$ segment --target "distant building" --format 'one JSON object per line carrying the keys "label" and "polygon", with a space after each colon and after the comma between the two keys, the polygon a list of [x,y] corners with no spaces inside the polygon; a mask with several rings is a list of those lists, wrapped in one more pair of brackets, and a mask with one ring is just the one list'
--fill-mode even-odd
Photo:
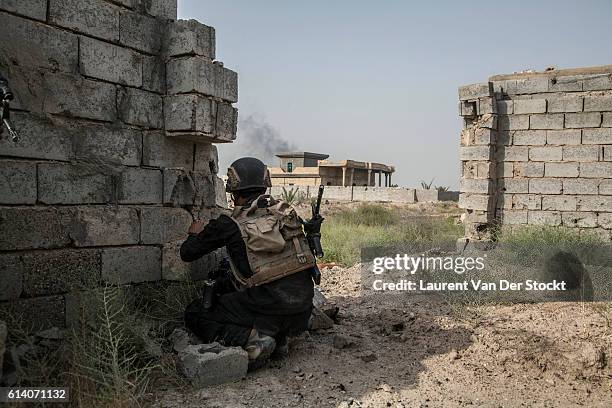
{"label": "distant building", "polygon": [[288,152],[275,155],[280,159],[280,167],[270,167],[272,186],[301,185],[354,186],[391,186],[391,176],[395,170],[393,166],[377,163],[348,160],[337,162],[331,162],[326,160],[330,155],[308,152]]}

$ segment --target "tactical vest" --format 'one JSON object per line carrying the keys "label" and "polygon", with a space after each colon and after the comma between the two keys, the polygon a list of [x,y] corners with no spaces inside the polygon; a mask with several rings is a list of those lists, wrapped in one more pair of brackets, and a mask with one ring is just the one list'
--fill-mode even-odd
{"label": "tactical vest", "polygon": [[[253,275],[248,278],[244,276],[232,265],[232,270],[236,280],[246,287],[258,286],[315,266],[315,259],[309,247],[296,211],[289,205],[268,195],[261,195],[249,206],[236,207],[231,216],[238,226],[246,246],[247,256]],[[263,208],[257,207],[261,199],[269,201],[269,206]]]}

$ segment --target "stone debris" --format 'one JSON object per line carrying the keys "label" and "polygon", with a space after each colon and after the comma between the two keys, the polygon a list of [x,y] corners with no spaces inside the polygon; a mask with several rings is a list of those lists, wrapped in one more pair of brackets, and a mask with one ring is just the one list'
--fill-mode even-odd
{"label": "stone debris", "polygon": [[334,325],[334,321],[328,316],[320,309],[315,306],[312,311],[308,326],[308,330],[316,330],[331,329]]}
{"label": "stone debris", "polygon": [[340,334],[336,334],[333,338],[333,347],[338,349],[342,349],[352,347],[356,345],[356,343],[355,339],[349,336],[344,335]]}
{"label": "stone debris", "polygon": [[197,388],[212,385],[238,381],[246,376],[248,367],[248,357],[246,351],[239,347],[225,347],[215,342],[209,344],[187,345],[179,353],[179,366],[181,371],[191,382],[193,386]]}

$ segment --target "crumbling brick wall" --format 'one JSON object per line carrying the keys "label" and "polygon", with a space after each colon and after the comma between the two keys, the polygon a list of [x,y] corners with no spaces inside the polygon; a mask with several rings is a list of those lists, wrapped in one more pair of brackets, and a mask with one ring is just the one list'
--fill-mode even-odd
{"label": "crumbling brick wall", "polygon": [[217,152],[214,143],[230,142],[235,138],[237,113],[231,104],[237,101],[237,75],[215,60],[215,30],[196,21],[176,21],[177,0],[0,0],[0,71],[6,76],[15,95],[12,118],[21,139],[15,143],[4,137],[0,142],[0,309],[21,312],[41,327],[60,326],[73,323],[79,298],[87,300],[87,291],[107,283],[129,285],[161,280],[179,280],[197,273],[215,261],[211,256],[196,268],[179,261],[178,246],[195,214],[207,219],[226,204],[222,182],[217,176]]}
{"label": "crumbling brick wall", "polygon": [[460,206],[466,209],[465,232],[468,239],[489,240],[496,226],[513,227],[523,225],[565,226],[596,234],[607,240],[611,240],[612,226],[612,66],[568,70],[555,70],[494,76],[486,83],[464,86],[459,89],[459,107],[464,123],[461,139],[460,157],[461,163]]}

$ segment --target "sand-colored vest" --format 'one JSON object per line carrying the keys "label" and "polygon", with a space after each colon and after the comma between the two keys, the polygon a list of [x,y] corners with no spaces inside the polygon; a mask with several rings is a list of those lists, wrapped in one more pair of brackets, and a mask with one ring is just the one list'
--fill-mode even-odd
{"label": "sand-colored vest", "polygon": [[[236,268],[232,268],[235,277],[243,286],[252,287],[267,283],[312,267],[316,264],[315,259],[309,247],[296,211],[285,202],[274,199],[268,195],[262,195],[249,206],[235,207],[231,217],[237,224],[246,245],[248,261],[253,274],[249,279],[238,272]],[[263,200],[269,200],[269,206],[264,208],[258,208],[258,201]]]}

